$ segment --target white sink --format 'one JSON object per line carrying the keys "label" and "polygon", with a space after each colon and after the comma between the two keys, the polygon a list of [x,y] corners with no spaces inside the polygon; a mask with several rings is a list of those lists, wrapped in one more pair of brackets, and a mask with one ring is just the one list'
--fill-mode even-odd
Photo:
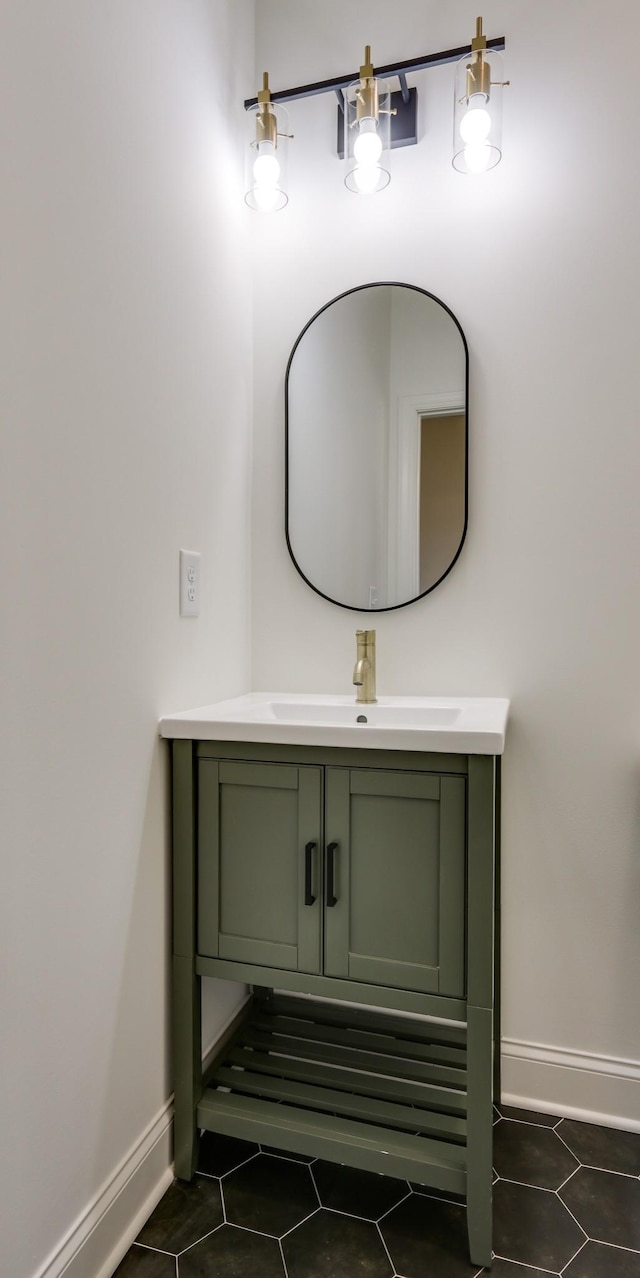
{"label": "white sink", "polygon": [[308,745],[356,747],[397,750],[424,750],[453,753],[502,754],[504,747],[509,701],[504,698],[456,697],[382,697],[373,705],[356,704],[355,696],[335,696],[312,694],[249,693],[234,699],[163,717],[160,722],[161,736],[173,739],[226,740]]}
{"label": "white sink", "polygon": [[369,705],[356,703],[354,697],[346,704],[333,699],[321,703],[304,699],[299,702],[274,700],[269,703],[271,712],[276,720],[315,723],[326,723],[349,726],[364,722],[372,726],[380,727],[429,728],[453,724],[460,716],[461,708],[439,704],[400,704],[396,701],[379,702]]}

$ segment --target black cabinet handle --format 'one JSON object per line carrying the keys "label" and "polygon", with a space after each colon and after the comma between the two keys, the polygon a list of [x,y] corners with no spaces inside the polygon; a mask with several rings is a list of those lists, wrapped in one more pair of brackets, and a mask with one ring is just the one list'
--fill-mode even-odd
{"label": "black cabinet handle", "polygon": [[304,900],[305,906],[310,906],[314,904],[316,900],[316,896],[312,893],[312,879],[313,857],[313,852],[316,847],[316,842],[308,842],[305,847],[305,896]]}
{"label": "black cabinet handle", "polygon": [[334,877],[335,853],[338,847],[338,842],[332,842],[327,845],[326,866],[326,905],[333,908],[337,903],[337,898],[334,891]]}

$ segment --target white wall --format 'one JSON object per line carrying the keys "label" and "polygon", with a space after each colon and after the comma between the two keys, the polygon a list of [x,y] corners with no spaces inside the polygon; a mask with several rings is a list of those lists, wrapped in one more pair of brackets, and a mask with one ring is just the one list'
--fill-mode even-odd
{"label": "white wall", "polygon": [[[0,893],[3,1184],[0,1193],[2,1271],[16,1278],[60,1272],[64,1237],[81,1239],[89,1208],[143,1136],[168,1125],[168,759],[156,736],[158,714],[243,691],[249,683],[250,291],[242,200],[242,101],[252,80],[253,5],[250,0],[112,0],[107,4],[77,0],[8,0],[3,6],[0,93],[4,191],[0,202],[2,399],[1,532],[3,621],[0,633],[2,680],[2,889]],[[178,553],[181,546],[202,552],[202,614],[196,622],[178,617]],[[238,991],[218,986],[209,1018],[227,1018]],[[97,1278],[96,1256],[72,1272]]]}
{"label": "white wall", "polygon": [[[507,694],[513,709],[504,766],[504,1030],[509,1090],[547,1103],[599,1110],[637,1123],[640,1046],[637,987],[640,958],[640,595],[636,560],[640,533],[637,347],[640,285],[637,229],[640,177],[625,124],[636,117],[634,61],[640,38],[640,8],[614,0],[604,21],[595,0],[547,6],[488,0],[483,10],[488,36],[506,34],[510,88],[504,91],[504,163],[482,179],[465,179],[451,169],[452,69],[445,66],[414,77],[420,92],[420,146],[394,152],[392,185],[370,202],[346,193],[333,149],[335,101],[332,95],[290,104],[290,204],[285,211],[254,226],[257,332],[255,395],[263,406],[253,445],[258,476],[254,506],[254,688],[349,692],[356,627],[368,618],[333,607],[307,589],[288,558],[283,539],[282,382],[289,349],[305,321],[337,292],[369,280],[393,279],[421,285],[448,303],[463,326],[470,348],[470,525],[462,556],[441,587],[407,610],[376,616],[381,693]],[[474,29],[476,7],[466,0],[448,6],[429,0],[343,4],[337,0],[263,0],[258,7],[257,66],[268,68],[276,90],[357,69],[367,41],[378,64],[467,43]]]}

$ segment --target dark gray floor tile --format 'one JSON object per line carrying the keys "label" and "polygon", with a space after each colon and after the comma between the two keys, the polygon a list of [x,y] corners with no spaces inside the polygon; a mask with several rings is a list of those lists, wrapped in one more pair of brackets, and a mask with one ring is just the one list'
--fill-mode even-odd
{"label": "dark gray floor tile", "polygon": [[198,1166],[198,1171],[211,1176],[222,1177],[259,1152],[259,1146],[251,1142],[211,1132],[204,1132],[200,1139]]}
{"label": "dark gray floor tile", "polygon": [[176,1181],[167,1191],[138,1236],[136,1242],[176,1254],[198,1241],[222,1223],[223,1217],[220,1189],[217,1181],[196,1175],[191,1183]]}
{"label": "dark gray floor tile", "polygon": [[640,1134],[583,1123],[573,1120],[563,1119],[558,1128],[558,1133],[582,1164],[610,1171],[636,1176],[640,1175]]}
{"label": "dark gray floor tile", "polygon": [[283,1239],[283,1249],[289,1278],[362,1278],[391,1278],[393,1271],[376,1226],[368,1221],[359,1220],[322,1209]]}
{"label": "dark gray floor tile", "polygon": [[224,1225],[208,1238],[181,1255],[179,1262],[179,1278],[284,1278],[284,1268],[278,1240],[229,1225]]}
{"label": "dark gray floor tile", "polygon": [[564,1272],[563,1278],[640,1278],[640,1253],[620,1249],[595,1242],[589,1241]]}
{"label": "dark gray floor tile", "polygon": [[589,1168],[581,1167],[560,1191],[560,1196],[580,1223],[590,1239],[622,1247],[640,1250],[640,1179]]}
{"label": "dark gray floor tile", "polygon": [[116,1270],[113,1278],[175,1278],[176,1270],[176,1263],[174,1257],[157,1252],[147,1250],[134,1244]]}
{"label": "dark gray floor tile", "polygon": [[258,1156],[226,1177],[223,1184],[226,1219],[232,1223],[280,1238],[318,1208],[319,1203],[309,1167],[300,1163],[264,1154]]}
{"label": "dark gray floor tile", "polygon": [[312,1172],[321,1202],[324,1207],[374,1221],[378,1220],[408,1194],[408,1183],[390,1177],[329,1162],[319,1160],[314,1163]]}
{"label": "dark gray floor tile", "polygon": [[424,1278],[427,1274],[439,1278],[469,1278],[478,1273],[478,1267],[470,1264],[469,1258],[465,1208],[418,1194],[412,1194],[380,1222],[380,1228],[397,1272],[405,1278]]}
{"label": "dark gray floor tile", "polygon": [[559,1116],[551,1114],[543,1113],[499,1104],[496,1108],[501,1115],[505,1118],[547,1127],[555,1127],[559,1121]]}
{"label": "dark gray floor tile", "polygon": [[497,1256],[558,1274],[585,1241],[585,1235],[553,1192],[500,1180],[493,1188],[494,1213],[493,1248]]}
{"label": "dark gray floor tile", "polygon": [[557,1190],[577,1168],[578,1163],[553,1130],[525,1123],[504,1120],[494,1127],[494,1152],[493,1165],[500,1178],[547,1189]]}

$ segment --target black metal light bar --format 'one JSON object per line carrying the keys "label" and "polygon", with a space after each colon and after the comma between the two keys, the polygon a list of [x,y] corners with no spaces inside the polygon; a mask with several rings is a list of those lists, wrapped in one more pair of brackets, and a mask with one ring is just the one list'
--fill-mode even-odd
{"label": "black metal light bar", "polygon": [[[386,66],[375,67],[376,78],[400,77],[404,97],[403,78],[409,73],[456,61],[472,53],[471,44],[461,47]],[[346,88],[359,79],[359,73],[355,72],[348,75],[271,93],[272,102],[284,102],[341,90]],[[505,50],[505,36],[486,41],[486,50]],[[245,109],[249,110],[258,104],[257,96],[244,101]]]}

